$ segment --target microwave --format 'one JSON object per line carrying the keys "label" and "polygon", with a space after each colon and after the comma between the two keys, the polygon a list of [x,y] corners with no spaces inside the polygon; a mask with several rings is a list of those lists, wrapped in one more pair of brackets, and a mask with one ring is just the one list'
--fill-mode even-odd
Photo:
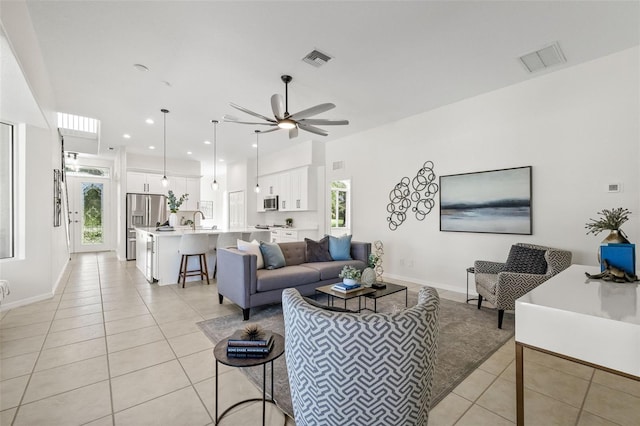
{"label": "microwave", "polygon": [[271,196],[265,196],[263,203],[264,203],[263,206],[265,211],[269,211],[278,210],[278,197],[277,195],[273,196],[269,195]]}

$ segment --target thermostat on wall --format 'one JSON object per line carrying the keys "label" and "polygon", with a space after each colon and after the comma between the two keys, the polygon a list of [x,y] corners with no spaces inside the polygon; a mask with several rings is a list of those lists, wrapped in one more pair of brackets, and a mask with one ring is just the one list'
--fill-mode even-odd
{"label": "thermostat on wall", "polygon": [[622,185],[619,183],[609,183],[607,187],[607,192],[614,193],[618,192],[622,192]]}

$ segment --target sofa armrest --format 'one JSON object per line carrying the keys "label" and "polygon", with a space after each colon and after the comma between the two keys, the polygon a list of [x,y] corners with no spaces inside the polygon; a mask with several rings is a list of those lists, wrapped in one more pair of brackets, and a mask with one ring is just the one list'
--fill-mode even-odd
{"label": "sofa armrest", "polygon": [[474,264],[475,273],[480,273],[497,274],[503,271],[505,263],[477,260]]}
{"label": "sofa armrest", "polygon": [[217,280],[218,294],[227,298],[238,305],[242,308],[250,308],[250,295],[256,293],[256,273],[257,257],[255,255],[231,248],[219,248],[217,251]]}
{"label": "sofa armrest", "polygon": [[362,261],[366,264],[368,264],[368,259],[371,252],[371,243],[367,242],[363,242],[351,241],[351,250],[350,252],[352,259]]}

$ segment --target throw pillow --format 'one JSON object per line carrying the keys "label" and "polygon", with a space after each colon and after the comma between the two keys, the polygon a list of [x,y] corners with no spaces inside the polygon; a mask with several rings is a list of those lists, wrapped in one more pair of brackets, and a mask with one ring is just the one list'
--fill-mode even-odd
{"label": "throw pillow", "polygon": [[346,235],[339,237],[329,236],[329,250],[332,260],[352,260],[351,255],[350,257],[351,241],[352,235]]}
{"label": "throw pillow", "polygon": [[265,268],[270,270],[280,268],[285,266],[285,259],[282,251],[280,247],[277,243],[272,243],[261,241],[259,247],[264,259],[264,264]]}
{"label": "throw pillow", "polygon": [[327,262],[333,260],[329,252],[329,238],[326,236],[318,241],[315,241],[311,239],[305,238],[306,248],[306,258],[307,262]]}
{"label": "throw pillow", "polygon": [[509,272],[537,274],[545,274],[547,271],[547,263],[545,257],[545,251],[543,250],[526,247],[516,245],[512,245],[508,258],[505,264],[504,271]]}
{"label": "throw pillow", "polygon": [[253,254],[257,256],[257,269],[264,269],[264,262],[262,253],[260,249],[260,245],[258,241],[254,240],[251,242],[244,241],[238,238],[237,242],[237,246],[238,250],[249,253],[249,254]]}

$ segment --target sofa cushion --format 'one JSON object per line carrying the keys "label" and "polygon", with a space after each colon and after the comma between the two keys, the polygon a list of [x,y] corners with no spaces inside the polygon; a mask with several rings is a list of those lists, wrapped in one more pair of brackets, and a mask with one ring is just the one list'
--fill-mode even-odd
{"label": "sofa cushion", "polygon": [[547,263],[545,259],[545,250],[536,249],[517,245],[513,245],[511,249],[503,271],[506,272],[537,274],[544,275],[547,271]]}
{"label": "sofa cushion", "polygon": [[312,269],[316,271],[320,274],[320,279],[323,280],[337,279],[339,274],[342,270],[344,266],[349,265],[354,267],[360,270],[362,270],[366,267],[365,263],[359,260],[348,260],[344,261],[322,262],[317,262],[307,263],[300,266]]}
{"label": "sofa cushion", "polygon": [[304,240],[306,244],[306,262],[327,262],[333,260],[329,252],[329,239],[327,235],[325,237],[317,241],[311,239],[305,238]]}
{"label": "sofa cushion", "polygon": [[258,292],[282,289],[290,287],[294,287],[315,282],[320,281],[320,275],[318,271],[298,265],[271,270],[258,270],[256,275],[257,281],[257,290]]}
{"label": "sofa cushion", "polygon": [[287,266],[298,265],[306,262],[306,245],[304,241],[296,241],[294,242],[288,242],[278,243],[283,253],[285,258],[285,262]]}
{"label": "sofa cushion", "polygon": [[281,249],[277,243],[270,243],[262,241],[260,244],[260,250],[263,256],[264,260],[265,268],[270,270],[284,267],[286,265],[284,256]]}
{"label": "sofa cushion", "polygon": [[351,249],[351,235],[345,235],[340,237],[329,236],[329,251],[331,256],[333,260],[352,260],[350,253]]}
{"label": "sofa cushion", "polygon": [[256,240],[249,242],[238,239],[237,242],[237,246],[238,250],[248,253],[256,255],[257,259],[257,269],[264,269],[264,262],[262,253],[260,247],[260,243]]}

